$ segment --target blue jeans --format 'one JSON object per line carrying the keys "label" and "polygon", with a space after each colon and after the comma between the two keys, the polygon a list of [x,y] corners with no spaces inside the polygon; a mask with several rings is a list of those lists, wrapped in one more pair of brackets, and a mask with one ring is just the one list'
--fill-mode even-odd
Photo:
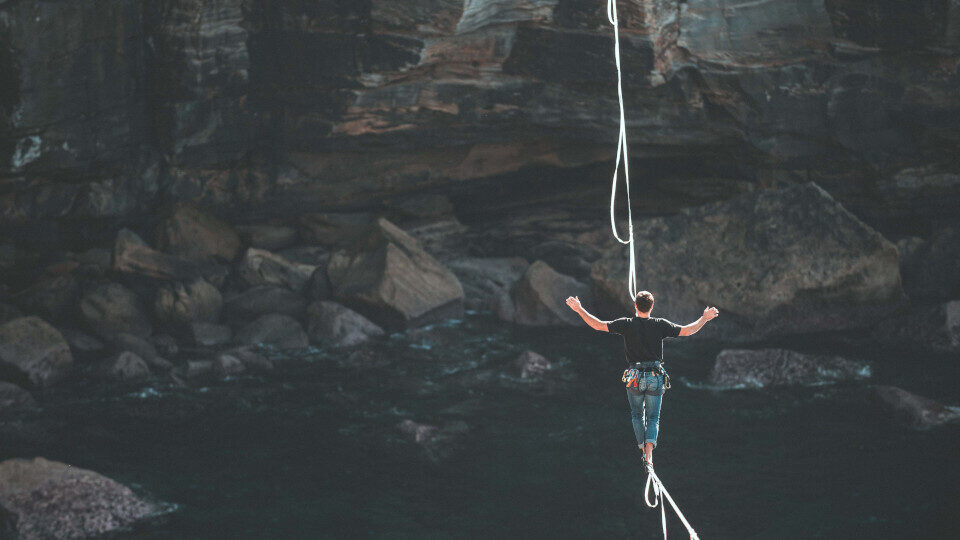
{"label": "blue jeans", "polygon": [[645,443],[651,443],[656,447],[662,398],[664,392],[662,375],[647,372],[643,377],[638,379],[637,387],[627,387],[627,396],[631,411],[632,424],[638,443],[641,447]]}

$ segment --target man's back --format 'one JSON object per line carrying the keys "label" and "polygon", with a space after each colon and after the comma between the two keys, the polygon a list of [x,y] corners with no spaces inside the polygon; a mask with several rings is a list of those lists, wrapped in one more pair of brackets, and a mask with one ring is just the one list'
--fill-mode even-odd
{"label": "man's back", "polygon": [[607,324],[608,332],[623,335],[625,350],[625,356],[628,363],[663,361],[662,339],[678,337],[682,327],[668,320],[654,317],[637,317],[619,318]]}

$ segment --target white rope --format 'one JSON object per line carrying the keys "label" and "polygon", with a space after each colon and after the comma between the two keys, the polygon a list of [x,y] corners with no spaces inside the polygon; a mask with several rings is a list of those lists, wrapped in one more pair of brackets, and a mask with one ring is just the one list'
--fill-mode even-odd
{"label": "white rope", "polygon": [[[680,519],[687,529],[691,540],[699,540],[699,538],[694,530],[682,513],[654,471],[652,465],[647,464],[647,469],[648,475],[644,492],[644,500],[648,507],[654,508],[659,505],[661,509],[661,518],[663,531],[665,540],[667,537],[667,533],[664,498],[669,502]],[[649,498],[651,487],[653,488],[653,502]]]}
{"label": "white rope", "polygon": [[[617,75],[620,123],[615,166],[612,183],[610,207],[610,217],[613,234],[617,241],[629,245],[629,263],[628,290],[631,304],[634,300],[637,292],[636,275],[636,268],[630,188],[628,151],[622,82],[617,7],[615,0],[607,0],[607,13],[608,19],[614,30],[614,52]],[[622,156],[628,216],[628,237],[626,241],[619,236],[615,221],[614,208],[616,197],[617,183]]]}

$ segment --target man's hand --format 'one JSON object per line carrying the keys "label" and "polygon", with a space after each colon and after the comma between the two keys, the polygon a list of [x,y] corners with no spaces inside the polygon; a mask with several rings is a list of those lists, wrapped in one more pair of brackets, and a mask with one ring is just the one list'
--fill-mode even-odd
{"label": "man's hand", "polygon": [[594,330],[607,332],[608,328],[607,323],[598,319],[586,311],[582,306],[578,297],[572,296],[566,299],[567,305],[573,310]]}
{"label": "man's hand", "polygon": [[679,336],[689,336],[694,334],[700,330],[707,322],[717,317],[719,314],[718,310],[714,307],[706,307],[700,319],[693,323],[683,326],[680,331]]}

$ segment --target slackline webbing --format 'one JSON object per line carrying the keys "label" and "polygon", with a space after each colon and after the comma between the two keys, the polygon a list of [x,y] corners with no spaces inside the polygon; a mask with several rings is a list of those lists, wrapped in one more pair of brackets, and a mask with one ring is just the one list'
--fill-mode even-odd
{"label": "slackline webbing", "polygon": [[[644,500],[648,507],[654,508],[659,505],[661,508],[661,517],[664,539],[667,539],[667,531],[664,498],[669,502],[681,521],[687,529],[691,540],[700,540],[695,531],[686,519],[654,471],[652,465],[647,464],[647,469],[648,475],[644,491]],[[650,500],[650,496],[651,486],[653,489],[653,501]]]}

